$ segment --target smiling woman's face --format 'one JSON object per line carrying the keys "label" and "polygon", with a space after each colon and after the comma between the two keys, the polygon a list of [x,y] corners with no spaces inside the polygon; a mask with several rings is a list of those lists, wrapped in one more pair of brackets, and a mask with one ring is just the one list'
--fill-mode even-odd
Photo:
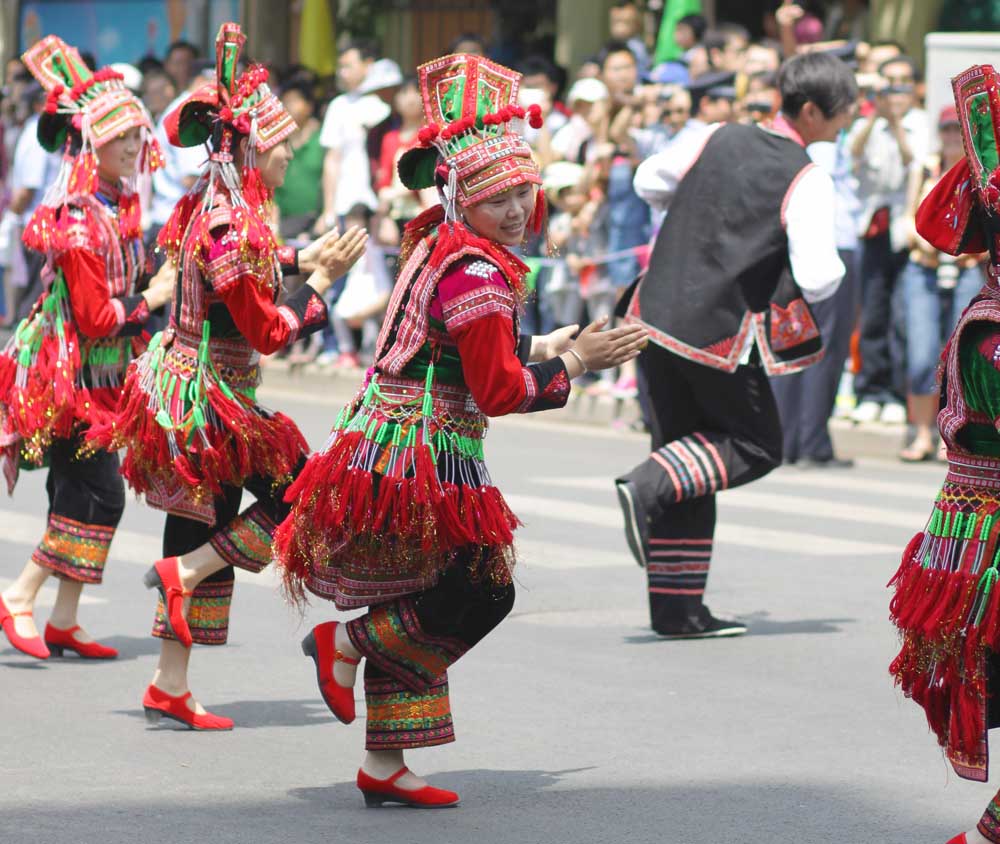
{"label": "smiling woman's face", "polygon": [[466,222],[479,234],[507,246],[515,246],[520,244],[524,238],[526,228],[535,206],[535,186],[529,183],[523,183],[496,195],[475,205],[462,209]]}
{"label": "smiling woman's face", "polygon": [[101,177],[108,181],[115,183],[121,179],[131,177],[135,173],[142,142],[141,130],[137,127],[132,127],[100,147],[97,151],[99,170]]}

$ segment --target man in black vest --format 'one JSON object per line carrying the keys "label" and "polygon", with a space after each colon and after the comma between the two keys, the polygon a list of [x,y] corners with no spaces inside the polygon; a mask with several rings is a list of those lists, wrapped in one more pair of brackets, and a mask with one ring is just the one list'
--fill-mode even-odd
{"label": "man in black vest", "polygon": [[782,462],[782,430],[767,376],[799,371],[822,356],[822,342],[807,303],[833,295],[845,271],[836,249],[833,212],[834,192],[831,177],[811,163],[804,146],[814,141],[833,140],[850,119],[858,95],[853,76],[843,61],[817,52],[789,59],[779,73],[782,109],[771,130],[737,124],[711,125],[684,145],[646,159],[636,173],[635,188],[652,206],[670,210],[655,243],[648,271],[627,303],[626,320],[646,326],[652,342],[639,360],[650,390],[652,455],[616,482],[629,546],[638,563],[647,569],[652,628],[667,639],[742,635],[745,625],[715,618],[703,603],[716,521],[715,493],[760,478]]}

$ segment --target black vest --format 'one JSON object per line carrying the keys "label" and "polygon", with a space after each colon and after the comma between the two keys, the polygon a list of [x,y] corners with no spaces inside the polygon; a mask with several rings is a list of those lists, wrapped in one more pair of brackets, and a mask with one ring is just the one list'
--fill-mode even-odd
{"label": "black vest", "polygon": [[627,309],[628,319],[646,326],[654,343],[693,361],[732,373],[738,366],[751,331],[755,335],[763,364],[770,375],[797,371],[821,358],[822,344],[816,324],[791,274],[783,212],[792,187],[812,164],[805,150],[791,138],[751,126],[728,124],[717,129],[680,183],[652,251],[649,267]]}

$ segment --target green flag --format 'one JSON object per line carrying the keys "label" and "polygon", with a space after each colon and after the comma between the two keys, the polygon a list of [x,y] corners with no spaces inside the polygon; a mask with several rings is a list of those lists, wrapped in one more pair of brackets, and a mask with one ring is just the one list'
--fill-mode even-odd
{"label": "green flag", "polygon": [[663,14],[656,44],[653,64],[655,65],[680,58],[682,51],[674,42],[673,37],[676,24],[680,19],[688,15],[701,13],[701,0],[667,0]]}

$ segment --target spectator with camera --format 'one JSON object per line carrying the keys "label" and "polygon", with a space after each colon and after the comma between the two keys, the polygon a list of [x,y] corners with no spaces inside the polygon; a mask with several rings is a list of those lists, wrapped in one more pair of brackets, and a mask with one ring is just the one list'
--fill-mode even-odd
{"label": "spectator with camera", "polygon": [[862,303],[860,349],[862,364],[854,384],[858,402],[852,418],[859,423],[879,420],[896,425],[905,422],[906,414],[901,401],[904,379],[904,348],[899,332],[902,324],[895,295],[898,279],[908,257],[906,204],[909,173],[926,158],[927,130],[926,113],[918,107],[915,89],[917,66],[911,58],[901,55],[884,62],[879,69],[880,85],[870,94],[874,107],[870,115],[855,122],[850,135],[850,147],[858,178],[862,212],[860,223]]}
{"label": "spectator with camera", "polygon": [[916,232],[915,219],[917,207],[945,173],[965,156],[957,108],[951,104],[942,109],[937,123],[941,148],[940,154],[932,155],[915,167],[910,181],[906,222],[908,227],[909,260],[902,274],[901,285],[906,330],[907,402],[910,420],[914,427],[914,439],[900,453],[900,459],[906,462],[925,461],[935,456],[933,436],[939,404],[939,387],[935,374],[943,345],[954,329],[964,309],[984,283],[983,263],[988,254],[953,256],[935,249]]}

